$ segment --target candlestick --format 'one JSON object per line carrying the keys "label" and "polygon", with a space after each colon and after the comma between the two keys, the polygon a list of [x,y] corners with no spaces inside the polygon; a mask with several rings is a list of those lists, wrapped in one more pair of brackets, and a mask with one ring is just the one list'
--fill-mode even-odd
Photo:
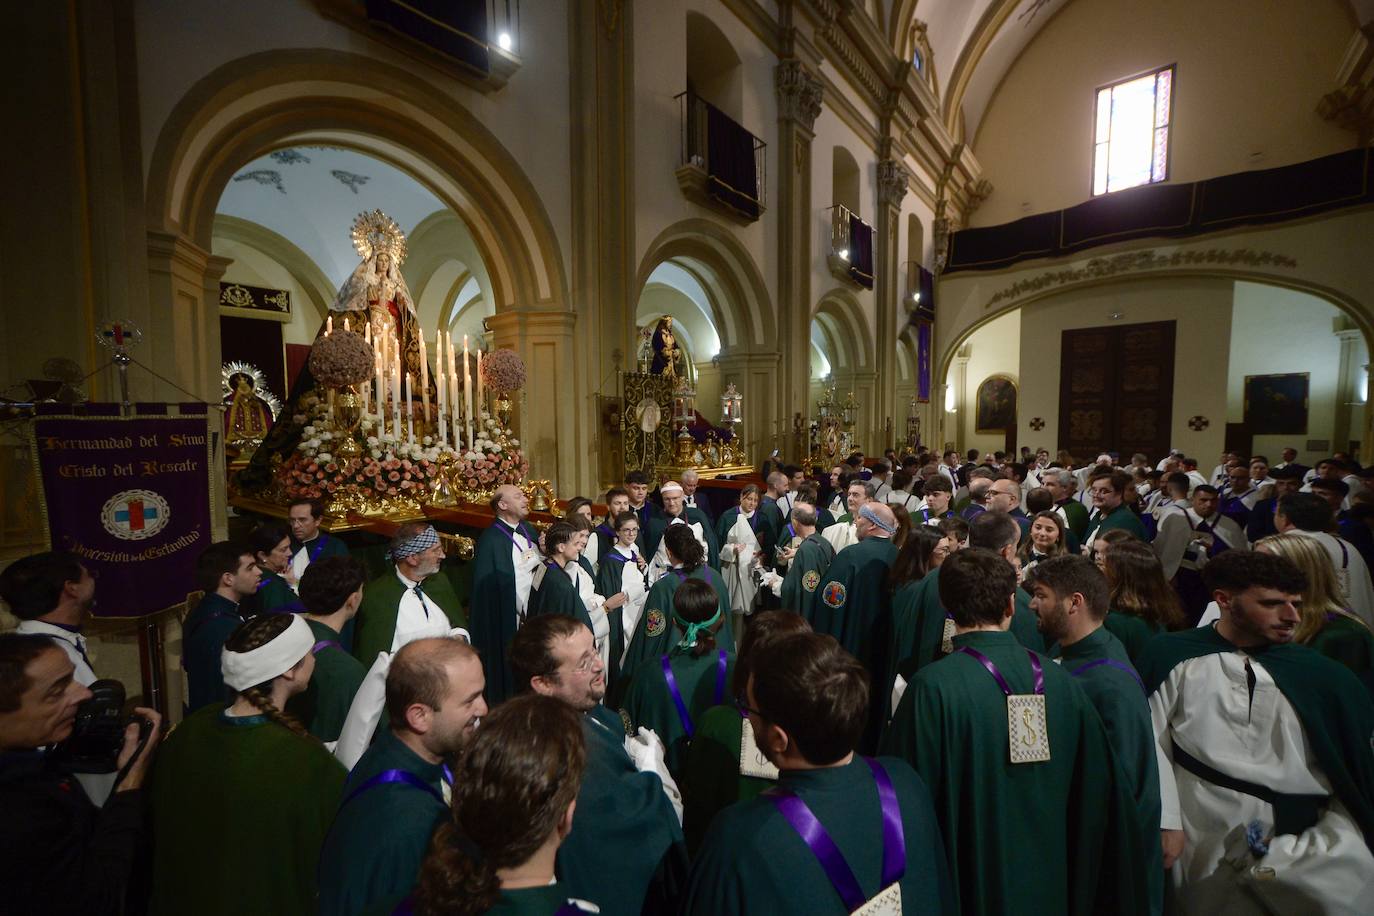
{"label": "candlestick", "polygon": [[447,432],[446,399],[447,392],[442,354],[441,341],[436,344],[441,355],[437,363],[436,386],[438,401],[438,409],[437,424],[440,444],[446,447],[448,440]]}
{"label": "candlestick", "polygon": [[330,336],[332,333],[332,314],[327,317],[327,322],[325,336]]}
{"label": "candlestick", "polygon": [[473,441],[472,430],[472,391],[469,362],[468,337],[465,333],[463,343],[463,372],[464,394],[465,429],[470,448]]}
{"label": "candlestick", "polygon": [[482,369],[483,356],[480,347],[477,351],[476,368],[476,377],[475,381],[476,389],[476,399],[478,415],[480,420],[483,404],[483,392]]}
{"label": "candlestick", "polygon": [[430,406],[428,377],[427,351],[424,336],[420,335],[420,362],[421,390],[423,410],[421,420],[421,430],[423,438],[424,425],[429,422],[429,410]]}
{"label": "candlestick", "polygon": [[407,440],[410,445],[414,445],[414,428],[412,390],[412,375],[408,371],[405,375],[404,397],[406,409],[405,413],[406,417]]}
{"label": "candlestick", "polygon": [[393,407],[393,436],[398,442],[401,437],[400,402],[401,404],[400,391],[399,370],[397,365],[393,363],[391,377],[391,392]]}
{"label": "candlestick", "polygon": [[344,319],[344,331],[350,331],[350,325],[349,318],[346,316]]}

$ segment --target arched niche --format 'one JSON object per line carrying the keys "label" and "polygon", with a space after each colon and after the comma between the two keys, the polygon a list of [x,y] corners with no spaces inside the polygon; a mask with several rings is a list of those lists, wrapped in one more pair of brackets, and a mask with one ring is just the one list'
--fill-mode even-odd
{"label": "arched niche", "polygon": [[906,238],[907,242],[906,261],[921,266],[924,262],[924,230],[919,216],[913,212],[907,215],[907,229]]}
{"label": "arched niche", "polygon": [[687,88],[705,101],[715,106],[738,123],[743,123],[743,105],[744,85],[740,57],[719,27],[707,16],[695,10],[686,13],[686,42]]}
{"label": "arched niche", "polygon": [[832,148],[832,204],[844,205],[854,214],[860,214],[860,171],[856,159],[845,147],[837,145]]}

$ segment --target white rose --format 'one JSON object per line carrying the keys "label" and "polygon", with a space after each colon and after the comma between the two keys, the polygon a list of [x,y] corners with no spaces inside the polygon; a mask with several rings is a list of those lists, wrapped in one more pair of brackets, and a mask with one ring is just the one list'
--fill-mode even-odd
{"label": "white rose", "polygon": [[433,440],[431,436],[423,436],[422,443],[426,446],[432,444]]}
{"label": "white rose", "polygon": [[368,436],[366,440],[367,444],[374,447],[379,444],[379,439],[375,436]]}
{"label": "white rose", "polygon": [[517,439],[511,439],[511,446],[518,448],[520,445],[520,441]]}
{"label": "white rose", "polygon": [[316,430],[314,426],[306,426],[303,431],[304,434],[308,436],[313,436]]}
{"label": "white rose", "polygon": [[382,456],[382,452],[378,449],[372,449],[371,454],[372,458],[380,460]]}
{"label": "white rose", "polygon": [[326,452],[318,455],[318,461],[323,464],[326,464],[332,461],[332,455]]}

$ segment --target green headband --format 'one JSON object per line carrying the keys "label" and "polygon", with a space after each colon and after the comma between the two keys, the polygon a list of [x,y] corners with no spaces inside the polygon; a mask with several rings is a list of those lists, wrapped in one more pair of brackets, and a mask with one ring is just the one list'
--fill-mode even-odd
{"label": "green headband", "polygon": [[690,622],[683,620],[674,610],[673,617],[675,622],[686,629],[686,633],[682,640],[677,644],[677,648],[689,649],[696,647],[698,633],[714,625],[721,617],[721,609],[718,602],[715,614],[707,620],[700,622]]}

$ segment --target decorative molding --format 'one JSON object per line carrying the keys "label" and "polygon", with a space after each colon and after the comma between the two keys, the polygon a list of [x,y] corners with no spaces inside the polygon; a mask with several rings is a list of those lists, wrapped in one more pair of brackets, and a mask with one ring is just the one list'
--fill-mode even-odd
{"label": "decorative molding", "polygon": [[1241,248],[1174,251],[1168,254],[1160,254],[1152,249],[1122,253],[1109,257],[1091,259],[1081,267],[1052,270],[1014,283],[993,294],[983,308],[988,309],[1001,302],[1046,289],[1126,274],[1197,265],[1297,268],[1298,262],[1291,257],[1271,252]]}
{"label": "decorative molding", "polygon": [[898,159],[884,159],[877,163],[877,177],[880,203],[899,209],[908,190],[909,178],[909,171]]}
{"label": "decorative molding", "polygon": [[1196,432],[1200,432],[1206,429],[1210,426],[1210,420],[1206,417],[1202,415],[1193,415],[1187,422],[1188,428]]}
{"label": "decorative molding", "polygon": [[1029,422],[1029,426],[1032,431],[1038,432],[1044,429],[1046,425],[1046,421],[1041,417],[1033,417]]}
{"label": "decorative molding", "polygon": [[964,221],[966,224],[970,217],[992,193],[994,187],[989,180],[980,177],[966,187],[965,196],[966,201],[963,209]]}
{"label": "decorative molding", "polygon": [[775,86],[779,109],[779,120],[794,120],[808,131],[813,131],[815,122],[821,110],[824,95],[822,82],[797,59],[788,59],[779,63],[775,70]]}

